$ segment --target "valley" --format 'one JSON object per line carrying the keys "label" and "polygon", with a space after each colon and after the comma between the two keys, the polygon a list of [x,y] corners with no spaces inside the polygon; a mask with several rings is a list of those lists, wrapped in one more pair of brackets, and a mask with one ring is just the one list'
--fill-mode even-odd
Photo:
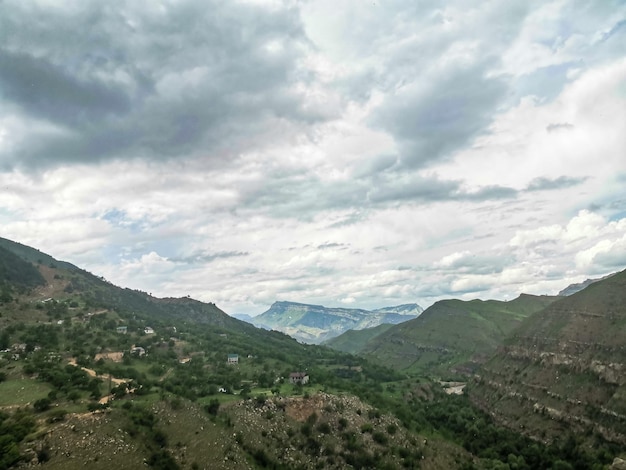
{"label": "valley", "polygon": [[[614,275],[567,297],[521,296],[511,302],[443,300],[403,323],[347,331],[320,345],[303,343],[283,333],[259,328],[229,316],[215,305],[188,298],[157,298],[144,292],[117,287],[99,277],[26,246],[0,238],[0,469],[38,466],[44,469],[117,468],[191,469],[318,468],[526,469],[609,468],[626,454],[624,384],[625,272]],[[310,305],[286,303],[278,304],[287,315],[315,318]],[[408,316],[414,305],[400,313],[386,309],[379,314]],[[363,318],[356,323],[352,311],[340,312],[354,324],[367,325]],[[293,379],[307,376],[306,384]]]}

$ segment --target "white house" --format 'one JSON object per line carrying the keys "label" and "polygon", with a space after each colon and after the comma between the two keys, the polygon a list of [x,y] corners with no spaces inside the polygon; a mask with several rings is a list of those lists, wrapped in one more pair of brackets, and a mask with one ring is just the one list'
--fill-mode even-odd
{"label": "white house", "polygon": [[309,379],[308,373],[304,372],[292,372],[289,376],[289,382],[293,384],[300,384],[304,385],[308,383]]}

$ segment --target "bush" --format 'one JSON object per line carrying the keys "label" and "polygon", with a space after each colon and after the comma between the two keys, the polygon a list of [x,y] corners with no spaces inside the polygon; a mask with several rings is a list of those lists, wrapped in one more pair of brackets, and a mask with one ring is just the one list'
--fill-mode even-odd
{"label": "bush", "polygon": [[177,470],[180,468],[176,462],[166,450],[162,450],[153,454],[152,454],[148,461],[148,465],[158,470]]}
{"label": "bush", "polygon": [[48,423],[52,423],[65,420],[65,415],[67,414],[67,410],[57,408],[50,413],[48,419]]}
{"label": "bush", "polygon": [[320,423],[317,428],[319,432],[320,432],[323,434],[330,434],[331,430],[331,429],[330,425],[326,422],[322,422],[324,423]]}
{"label": "bush", "polygon": [[368,423],[364,423],[361,427],[361,432],[364,433],[370,433],[373,431],[373,427],[372,424]]}
{"label": "bush", "polygon": [[215,416],[218,414],[219,406],[220,408],[220,403],[218,399],[212,399],[209,403],[204,406],[205,411],[211,415]]}
{"label": "bush", "polygon": [[51,404],[51,400],[48,398],[42,398],[40,399],[35,401],[33,405],[34,409],[38,412],[42,412],[47,410],[49,409]]}
{"label": "bush", "polygon": [[312,428],[310,424],[308,423],[306,423],[302,425],[300,429],[301,433],[305,436],[310,436],[312,432]]}
{"label": "bush", "polygon": [[50,453],[48,448],[46,447],[42,447],[37,453],[37,457],[38,463],[43,463],[47,462],[50,458]]}
{"label": "bush", "polygon": [[384,445],[388,444],[388,439],[386,435],[379,431],[375,431],[372,435],[373,440],[379,444]]}
{"label": "bush", "polygon": [[152,431],[152,440],[161,448],[165,447],[167,444],[167,436],[162,430],[158,429]]}

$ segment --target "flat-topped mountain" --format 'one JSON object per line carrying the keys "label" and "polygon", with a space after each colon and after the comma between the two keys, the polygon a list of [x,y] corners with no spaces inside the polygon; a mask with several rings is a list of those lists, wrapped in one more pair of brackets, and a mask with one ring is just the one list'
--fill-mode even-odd
{"label": "flat-topped mountain", "polygon": [[626,270],[605,279],[591,284],[583,290],[560,300],[527,319],[511,336],[497,354],[484,365],[470,394],[473,400],[502,422],[525,430],[534,437],[546,439],[557,436],[565,430],[574,430],[578,435],[590,437],[598,434],[609,440],[626,444]]}
{"label": "flat-topped mountain", "polygon": [[431,373],[470,372],[494,353],[507,335],[527,317],[555,301],[556,297],[527,295],[523,294],[511,301],[483,300],[461,301],[456,299],[439,301],[427,309],[416,319],[394,326],[383,333],[374,337],[362,347],[361,354],[398,369]]}
{"label": "flat-topped mountain", "polygon": [[416,318],[424,310],[417,304],[409,304],[372,310],[341,308],[330,308],[322,306],[282,301],[274,303],[267,311],[258,316],[253,318],[253,324],[260,327],[281,331],[303,342],[316,344],[339,335],[348,330],[369,328],[386,323],[396,324]]}

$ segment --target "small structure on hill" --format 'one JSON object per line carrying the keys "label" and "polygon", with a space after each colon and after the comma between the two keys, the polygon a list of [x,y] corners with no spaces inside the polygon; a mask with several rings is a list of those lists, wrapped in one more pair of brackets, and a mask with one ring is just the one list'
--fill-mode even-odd
{"label": "small structure on hill", "polygon": [[127,332],[127,326],[117,326],[116,331],[120,334],[126,334]]}
{"label": "small structure on hill", "polygon": [[227,363],[230,364],[238,364],[238,354],[228,354],[227,359]]}
{"label": "small structure on hill", "polygon": [[154,334],[154,331],[152,327],[146,326],[144,329],[144,333],[147,334]]}
{"label": "small structure on hill", "polygon": [[309,377],[307,373],[305,372],[292,372],[289,376],[289,382],[292,384],[300,384],[304,385],[308,383],[309,381]]}
{"label": "small structure on hill", "polygon": [[140,357],[144,356],[146,353],[144,348],[143,347],[135,346],[130,349],[130,353],[136,355],[137,355]]}

